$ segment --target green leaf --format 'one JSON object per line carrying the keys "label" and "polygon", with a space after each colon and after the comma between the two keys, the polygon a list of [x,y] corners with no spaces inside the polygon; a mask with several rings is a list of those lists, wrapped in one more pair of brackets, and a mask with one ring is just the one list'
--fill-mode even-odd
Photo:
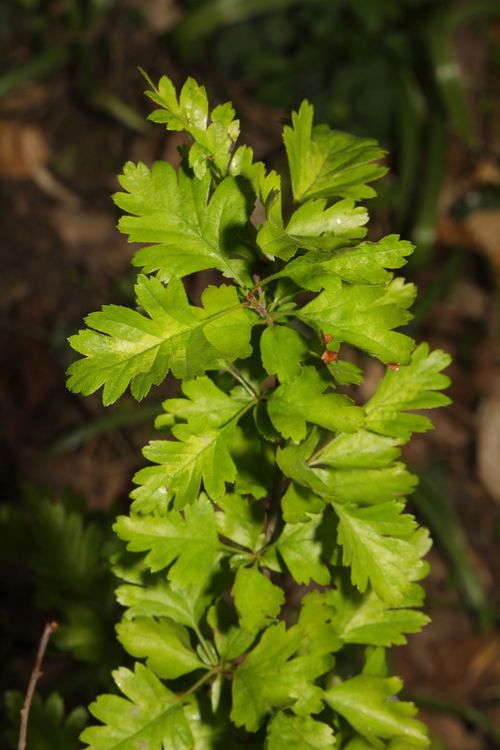
{"label": "green leaf", "polygon": [[392,699],[401,690],[402,682],[396,677],[384,678],[361,675],[336,685],[325,692],[325,700],[332,709],[344,717],[352,727],[376,747],[381,748],[385,746],[381,740],[389,740],[393,738],[402,738],[417,747],[429,748],[429,740],[424,725],[413,717],[416,713],[416,709],[412,703]]}
{"label": "green leaf", "polygon": [[336,745],[332,729],[322,722],[317,721],[309,717],[294,716],[279,711],[269,725],[267,740],[267,750],[332,750]]}
{"label": "green leaf", "polygon": [[328,603],[328,592],[321,592],[316,590],[306,594],[302,599],[299,615],[298,624],[303,628],[306,638],[301,650],[306,653],[327,654],[332,654],[340,650],[343,644],[331,621],[334,610]]}
{"label": "green leaf", "polygon": [[120,516],[113,527],[120,538],[128,542],[127,549],[133,552],[147,552],[146,563],[153,572],[163,569],[174,563],[168,572],[168,578],[183,587],[190,584],[202,586],[209,579],[224,553],[218,538],[214,509],[209,500],[202,498],[187,507],[183,512],[171,511],[163,517],[145,516]]}
{"label": "green leaf", "polygon": [[182,385],[182,392],[188,398],[172,398],[163,402],[164,409],[178,419],[186,420],[193,429],[203,430],[208,426],[216,428],[227,423],[240,414],[245,407],[253,401],[247,392],[239,386],[232,391],[230,395],[226,393],[216,386],[210,378],[204,376],[189,381],[185,381]]}
{"label": "green leaf", "polygon": [[228,449],[228,444],[236,425],[230,422],[222,429],[214,429],[201,433],[194,431],[187,425],[177,425],[171,430],[177,441],[166,440],[152,441],[143,449],[144,457],[158,465],[145,467],[135,475],[134,482],[140,486],[130,494],[134,500],[133,511],[146,513],[156,509],[162,510],[168,507],[173,498],[175,508],[181,508],[198,498],[202,481],[206,493],[215,500],[220,499],[225,491],[225,483],[235,481],[236,469]]}
{"label": "green leaf", "polygon": [[172,165],[157,161],[150,170],[142,163],[135,164],[128,162],[119,180],[120,184],[127,192],[115,193],[113,201],[128,214],[120,219],[119,228],[131,241],[149,244],[135,253],[133,263],[148,274],[157,271],[160,279],[165,282],[174,277],[179,278],[204,269],[215,268],[244,287],[253,285],[247,270],[248,253],[244,240],[244,229],[249,219],[249,208],[246,197],[234,177],[227,177],[218,185],[213,193],[209,193],[211,180],[208,173],[200,180],[181,169],[177,174]]}
{"label": "green leaf", "polygon": [[292,113],[292,127],[285,126],[283,136],[289,163],[294,199],[301,202],[308,198],[319,198],[346,197],[358,200],[375,196],[375,191],[366,184],[383,176],[387,170],[374,162],[384,157],[384,152],[375,141],[332,130],[327,125],[320,125],[313,128],[313,107],[305,100],[301,105],[298,113]]}
{"label": "green leaf", "polygon": [[253,633],[268,625],[269,621],[277,617],[284,602],[284,591],[274,584],[256,568],[251,568],[240,568],[237,572],[234,585],[231,592],[240,618],[241,627],[248,632]]}
{"label": "green leaf", "polygon": [[229,446],[234,437],[236,423],[253,402],[244,389],[236,387],[230,396],[221,391],[207,376],[183,383],[183,391],[188,398],[166,400],[163,405],[168,412],[176,417],[188,420],[188,425],[179,424],[171,428],[171,433],[179,441],[163,440],[150,442],[143,452],[145,457],[157,465],[144,468],[135,475],[134,482],[139,486],[130,494],[134,502],[132,507],[135,512],[148,512],[154,509],[166,509],[173,499],[175,507],[180,508],[193,501],[199,494],[201,483],[209,496],[218,501],[224,496],[226,482],[233,482],[236,478],[236,469],[230,454]]}
{"label": "green leaf", "polygon": [[[153,91],[146,92],[148,97],[163,108],[164,121],[169,130],[178,131],[196,128],[202,130],[206,128],[208,112],[208,102],[205,88],[201,86],[191,77],[187,79],[182,89],[179,101],[172,81],[166,76],[162,76],[156,89],[152,84]],[[149,118],[158,121],[154,113]]]}
{"label": "green leaf", "polygon": [[[387,286],[344,286],[337,290],[326,290],[298,312],[298,316],[306,322],[333,336],[337,341],[349,343],[377,357],[385,363],[407,363],[414,347],[414,341],[407,336],[391,330],[405,324],[411,317],[404,307],[412,301],[408,298],[394,298],[392,284]],[[409,284],[412,293],[414,288]]]}
{"label": "green leaf", "polygon": [[291,482],[282,498],[281,502],[283,515],[284,520],[291,524],[308,521],[311,514],[315,514],[319,513],[323,510],[325,503],[323,499],[309,489]]}
{"label": "green leaf", "polygon": [[252,402],[242,388],[235,388],[230,396],[221,391],[210,379],[203,377],[183,383],[183,391],[190,399],[170,399],[164,402],[164,406],[171,414],[188,420],[188,425],[175,425],[170,431],[179,441],[152,441],[143,451],[145,457],[158,465],[144,468],[135,475],[134,482],[139,486],[130,494],[134,501],[132,508],[137,512],[148,512],[154,509],[166,509],[173,499],[175,507],[180,508],[191,502],[198,496],[202,481],[208,496],[218,500],[224,495],[226,482],[233,482],[236,477],[236,469],[228,448],[234,437],[236,423]]}
{"label": "green leaf", "polygon": [[171,583],[160,578],[144,585],[131,585],[127,584],[119,586],[115,592],[118,603],[128,608],[124,616],[131,619],[138,617],[167,617],[177,622],[195,629],[208,605],[212,600],[212,596],[203,586],[195,585],[184,586],[178,589]]}
{"label": "green leaf", "polygon": [[334,503],[335,510],[340,520],[338,532],[338,541],[343,547],[343,564],[351,567],[351,578],[354,585],[363,593],[370,582],[374,591],[385,602],[396,605],[403,604],[412,582],[421,578],[425,570],[421,559],[422,553],[421,530],[415,534],[416,525],[413,517],[407,514],[401,515],[403,507],[402,503],[393,501],[370,507],[362,508]]}
{"label": "green leaf", "polygon": [[418,481],[416,476],[410,473],[402,463],[398,462],[385,468],[369,469],[338,469],[329,473],[324,481],[335,500],[341,503],[355,503],[361,505],[372,505],[410,494],[415,488]]}
{"label": "green leaf", "polygon": [[341,434],[326,443],[317,454],[315,461],[310,465],[321,464],[340,469],[353,469],[357,468],[368,469],[384,468],[400,456],[397,439],[375,434],[366,430],[361,430],[352,434]]}
{"label": "green leaf", "polygon": [[113,695],[101,695],[90,707],[91,713],[104,725],[87,728],[79,738],[92,750],[136,750],[142,746],[152,750],[184,750],[192,745],[193,738],[181,704],[175,695],[168,690],[153,673],[143,665],[137,663],[134,672],[121,668],[112,673],[115,682],[126,698]]}
{"label": "green leaf", "polygon": [[[319,522],[316,518],[302,523],[293,524],[287,523],[273,546],[278,551],[296,582],[300,584],[309,584],[311,579],[322,585],[328,584],[330,580],[330,574],[326,566],[321,560],[322,552],[322,546],[317,537]],[[264,564],[266,559],[264,554],[263,558]]]}
{"label": "green leaf", "polygon": [[190,643],[188,632],[183,626],[165,617],[155,619],[151,617],[138,617],[133,620],[124,620],[116,626],[118,638],[128,653],[137,658],[146,658],[146,665],[161,678],[173,679],[198,669],[206,667],[197,657]]}
{"label": "green leaf", "polygon": [[104,306],[102,311],[87,316],[86,321],[89,328],[70,338],[71,347],[85,356],[68,367],[68,387],[74,392],[88,395],[104,385],[103,402],[107,405],[114,402],[130,384],[132,393],[137,400],[143,398],[152,386],[162,382],[170,370],[177,377],[187,379],[221,366],[222,361],[248,357],[251,352],[249,341],[252,322],[249,312],[241,307],[234,286],[207,287],[202,296],[202,308],[189,305],[182,283],[173,278],[166,289],[157,278],[139,277],[136,289],[137,298],[148,317],[130,309],[113,305]]}
{"label": "green leaf", "polygon": [[224,174],[228,168],[233,146],[239,135],[239,121],[234,119],[234,111],[231,103],[225,103],[218,106],[211,112],[211,123],[208,125],[208,103],[205,88],[191,78],[187,79],[182,89],[178,100],[174,86],[168,77],[162,76],[158,86],[145,94],[162,108],[152,112],[148,118],[154,122],[165,124],[168,130],[180,131],[184,130],[189,133],[195,142],[189,152],[189,163],[198,178],[202,178],[210,167],[214,167],[217,174]]}
{"label": "green leaf", "polygon": [[260,548],[264,540],[263,530],[265,511],[262,503],[246,499],[236,494],[227,494],[217,500],[218,505],[224,512],[216,514],[216,521],[218,530],[221,535],[254,552]]}
{"label": "green leaf", "polygon": [[[257,242],[262,251],[270,258],[277,257],[285,261],[293,257],[299,248],[310,250],[319,249],[327,249],[329,255],[333,249],[344,246],[351,240],[362,237],[367,233],[363,226],[369,218],[365,208],[355,206],[354,201],[346,199],[328,207],[325,198],[306,202],[294,212],[285,228],[282,221],[281,210],[269,212],[267,219],[258,232]],[[288,265],[285,272],[288,276]]]}
{"label": "green leaf", "polygon": [[421,612],[403,608],[389,608],[372,590],[363,595],[349,587],[339,585],[336,590],[327,593],[328,602],[336,609],[331,618],[334,626],[343,642],[388,647],[394,645],[401,645],[407,642],[404,634],[419,632],[423,626],[429,622],[429,618]]}
{"label": "green leaf", "polygon": [[297,625],[287,630],[283,622],[268,628],[264,633],[259,643],[247,656],[234,672],[232,693],[233,699],[231,718],[237,726],[245,726],[250,733],[256,731],[262,723],[267,713],[273,708],[280,708],[291,705],[295,712],[301,715],[319,712],[322,707],[321,697],[322,690],[314,685],[314,681],[331,667],[331,659],[327,656],[292,657],[299,648],[303,638],[303,632]]}
{"label": "green leaf", "polygon": [[291,328],[281,325],[267,326],[261,337],[260,343],[262,362],[264,368],[268,374],[277,374],[281,383],[288,382],[299,374],[301,367],[301,361],[307,356],[307,346],[301,335]]}
{"label": "green leaf", "polygon": [[284,448],[278,448],[276,455],[276,460],[279,467],[285,476],[289,477],[299,484],[311,489],[319,495],[330,494],[324,480],[328,476],[326,472],[320,469],[311,469],[308,461],[318,441],[318,433],[314,427],[306,440],[298,445],[289,445]]}
{"label": "green leaf", "polygon": [[333,431],[354,432],[362,428],[364,423],[364,414],[362,409],[356,406],[345,396],[337,394],[323,394],[328,385],[314,367],[305,367],[298,377],[291,381],[283,384],[274,391],[268,402],[268,411],[270,418],[274,425],[285,438],[291,438],[297,442],[303,439],[306,434],[306,422],[311,422]]}
{"label": "green leaf", "polygon": [[432,424],[428,418],[422,415],[404,413],[411,409],[429,409],[450,404],[450,399],[439,391],[447,388],[450,382],[449,378],[440,372],[450,364],[450,356],[441,350],[430,352],[427,344],[421,344],[414,352],[410,364],[396,371],[388,370],[385,374],[375,393],[366,405],[367,427],[371,430],[394,438],[403,443],[407,442],[413,432],[424,432],[432,428]]}
{"label": "green leaf", "polygon": [[390,235],[377,242],[364,242],[352,247],[344,247],[334,250],[314,250],[291,261],[281,273],[288,276],[301,286],[312,291],[319,291],[325,287],[331,287],[340,280],[355,284],[379,284],[389,282],[393,276],[385,269],[399,268],[406,263],[406,258],[413,250],[413,245],[409,242],[400,240],[398,235]]}

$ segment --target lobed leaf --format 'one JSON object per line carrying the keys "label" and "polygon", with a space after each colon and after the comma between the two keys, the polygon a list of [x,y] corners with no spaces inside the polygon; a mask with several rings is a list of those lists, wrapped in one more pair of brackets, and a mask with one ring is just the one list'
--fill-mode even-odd
{"label": "lobed leaf", "polygon": [[320,656],[294,657],[303,639],[303,632],[297,625],[286,630],[284,622],[267,628],[257,646],[247,656],[234,672],[232,693],[233,701],[231,718],[237,726],[245,726],[248,731],[253,732],[259,728],[270,709],[292,705],[294,711],[302,715],[319,712],[322,707],[322,690],[314,684],[315,680],[329,669],[332,662],[328,656]]}
{"label": "lobed leaf", "polygon": [[374,140],[359,137],[333,130],[325,125],[313,126],[313,107],[305,100],[301,105],[298,113],[292,113],[292,127],[284,126],[283,137],[289,163],[294,199],[300,203],[308,198],[324,198],[341,197],[359,200],[375,196],[375,191],[366,184],[384,175],[387,169],[375,163],[384,156],[384,152]]}
{"label": "lobed leaf", "polygon": [[175,588],[172,583],[161,578],[143,585],[135,585],[127,584],[119,586],[115,592],[118,603],[127,608],[124,617],[131,619],[138,617],[166,617],[178,623],[195,629],[208,605],[212,601],[212,597],[202,585],[192,585]]}
{"label": "lobed leaf", "polygon": [[283,590],[274,584],[261,572],[256,567],[250,568],[240,568],[236,575],[234,584],[231,592],[238,612],[241,626],[243,630],[253,633],[263,628],[278,616],[285,599]]}
{"label": "lobed leaf", "polygon": [[134,254],[133,263],[148,274],[157,271],[160,279],[165,282],[199,271],[212,268],[220,270],[227,278],[235,280],[239,285],[252,286],[251,278],[248,273],[248,253],[245,231],[251,207],[241,185],[232,177],[227,177],[210,193],[211,179],[208,173],[200,180],[182,169],[177,173],[171,165],[164,162],[156,162],[151,169],[141,163],[135,164],[128,162],[118,181],[126,192],[114,193],[113,201],[128,214],[119,220],[119,229],[128,236],[130,242],[149,243]]}
{"label": "lobed leaf", "polygon": [[288,263],[282,273],[306,289],[316,291],[334,286],[340,287],[340,281],[356,284],[382,284],[391,281],[392,275],[387,269],[401,268],[406,262],[406,257],[414,251],[411,243],[400,239],[398,235],[389,235],[378,242],[363,242],[353,246],[345,246],[332,249],[314,249],[307,253],[296,258]]}
{"label": "lobed leaf", "polygon": [[[335,610],[331,619],[333,626],[344,643],[352,643],[386,647],[406,644],[405,634],[418,632],[431,620],[421,612],[403,607],[397,608],[388,607],[372,590],[362,594],[344,586],[338,588],[327,595],[328,601]],[[411,597],[408,596],[405,604],[412,605]]]}
{"label": "lobed leaf", "polygon": [[311,422],[332,431],[354,432],[362,428],[364,424],[364,414],[361,408],[354,405],[348,397],[337,394],[323,394],[329,385],[313,367],[305,367],[296,378],[279,386],[272,394],[268,401],[268,412],[271,420],[278,431],[286,438],[291,438],[296,442],[301,441],[306,435],[306,422]]}
{"label": "lobed leaf", "polygon": [[234,110],[230,102],[219,105],[212,110],[209,125],[208,121],[209,111],[206,89],[191,78],[187,79],[178,98],[174,86],[168,77],[162,76],[157,88],[149,81],[152,87],[152,91],[147,91],[146,95],[161,107],[151,113],[148,118],[154,122],[165,124],[168,130],[179,131],[185,130],[194,141],[189,154],[189,163],[198,178],[202,178],[210,167],[214,167],[218,175],[224,174],[228,168],[234,144],[239,134],[239,121],[234,119]]}
{"label": "lobed leaf", "polygon": [[90,707],[91,713],[104,725],[89,727],[82,733],[80,739],[88,746],[89,750],[136,750],[142,745],[151,750],[184,750],[192,744],[193,738],[181,703],[176,696],[163,685],[153,672],[143,665],[138,663],[133,672],[125,668],[121,668],[112,673],[118,687],[125,697],[110,695],[101,695]]}
{"label": "lobed leaf", "polygon": [[280,711],[275,716],[270,723],[267,736],[267,750],[330,750],[336,747],[335,737],[331,728],[324,723],[315,720],[309,717],[296,716]]}
{"label": "lobed leaf", "polygon": [[268,374],[276,374],[281,383],[287,382],[298,376],[301,370],[301,363],[307,355],[307,347],[304,340],[296,330],[283,325],[273,325],[265,328],[260,339],[260,346],[262,362],[264,368]]}
{"label": "lobed leaf", "polygon": [[430,352],[427,344],[421,344],[414,352],[410,363],[397,371],[387,370],[375,393],[366,405],[367,427],[375,432],[392,437],[403,443],[407,442],[413,432],[424,432],[432,428],[432,424],[428,418],[422,415],[405,413],[411,409],[427,409],[446,405],[450,403],[449,397],[439,392],[449,386],[450,382],[449,378],[440,372],[450,364],[450,356],[441,350]]}
{"label": "lobed leaf", "polygon": [[147,513],[153,510],[166,510],[174,499],[175,508],[181,508],[198,498],[202,482],[206,493],[215,500],[221,498],[225,491],[225,482],[234,482],[236,475],[236,468],[228,449],[228,444],[236,427],[235,423],[230,422],[222,429],[211,429],[200,434],[186,425],[178,425],[171,430],[177,441],[167,440],[151,441],[143,452],[145,457],[156,464],[140,470],[134,477],[134,482],[139,485],[130,495],[134,499],[133,510],[142,513]]}
{"label": "lobed leaf", "polygon": [[401,680],[396,677],[384,678],[365,675],[359,675],[334,686],[325,692],[325,700],[332,709],[344,717],[352,727],[376,747],[382,748],[384,746],[380,739],[389,740],[396,738],[408,741],[411,746],[427,748],[430,742],[424,725],[413,717],[417,711],[412,703],[392,699],[399,692],[402,686]]}
{"label": "lobed leaf", "polygon": [[362,508],[334,503],[335,510],[339,518],[338,541],[343,548],[343,563],[351,568],[351,580],[361,593],[366,591],[369,582],[377,595],[386,603],[397,605],[404,604],[407,595],[412,583],[422,577],[426,571],[421,559],[430,546],[423,537],[423,529],[416,533],[416,523],[411,515],[400,515],[403,508],[402,503],[391,501],[370,507]]}
{"label": "lobed leaf", "polygon": [[128,308],[110,305],[86,317],[87,329],[69,339],[71,346],[84,357],[70,365],[68,387],[74,392],[89,395],[104,385],[103,403],[109,405],[122,395],[130,383],[132,395],[140,400],[171,371],[177,377],[188,379],[220,366],[223,361],[247,357],[252,352],[249,342],[252,323],[249,312],[241,307],[234,287],[224,286],[207,288],[202,294],[202,308],[189,305],[182,283],[173,278],[166,289],[158,279],[141,276],[138,280],[136,291],[137,297],[147,316]]}
{"label": "lobed leaf", "polygon": [[201,668],[206,668],[196,655],[189,641],[188,631],[180,624],[165,617],[156,618],[140,616],[132,620],[124,620],[116,626],[118,638],[128,653],[137,658],[145,658],[148,668],[162,678],[173,679]]}
{"label": "lobed leaf", "polygon": [[257,237],[257,242],[264,254],[271,258],[277,257],[286,261],[293,257],[299,249],[312,250],[324,249],[329,256],[334,249],[348,245],[350,241],[365,236],[364,224],[368,221],[368,214],[364,208],[355,206],[354,201],[346,199],[328,207],[325,199],[309,200],[298,208],[292,215],[286,227],[284,227],[281,212],[276,210],[268,211],[267,219],[260,228]]}
{"label": "lobed leaf", "polygon": [[374,285],[365,285],[343,286],[337,290],[327,289],[302,308],[297,314],[305,322],[332,336],[338,343],[347,342],[387,363],[408,363],[414,346],[413,340],[405,335],[392,330],[397,327],[404,325],[411,317],[406,309],[413,299],[414,289],[411,284],[402,289],[391,284],[386,286]]}
{"label": "lobed leaf", "polygon": [[[318,538],[319,519],[315,518],[302,523],[295,524],[287,523],[273,546],[282,558],[296,582],[300,584],[309,584],[311,579],[324,586],[330,582],[330,574],[326,566],[322,561],[322,545]],[[266,553],[262,560],[266,561]]]}
{"label": "lobed leaf", "polygon": [[133,552],[147,552],[145,563],[154,572],[169,567],[168,578],[180,586],[204,585],[213,573],[224,553],[218,537],[214,509],[209,500],[200,498],[197,502],[186,507],[183,513],[173,510],[162,517],[146,516],[122,516],[117,519],[114,528],[119,537],[128,543],[126,548]]}

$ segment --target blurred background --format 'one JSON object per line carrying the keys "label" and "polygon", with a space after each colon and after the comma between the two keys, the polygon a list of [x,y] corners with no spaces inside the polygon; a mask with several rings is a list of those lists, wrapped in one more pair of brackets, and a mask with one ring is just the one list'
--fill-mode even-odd
{"label": "blurred background", "polygon": [[[131,304],[134,275],[129,264],[133,248],[115,229],[117,214],[109,195],[118,187],[115,177],[126,160],[177,160],[178,136],[146,122],[149,107],[138,65],[155,80],[165,73],[179,86],[189,74],[206,85],[212,104],[232,99],[242,123],[243,141],[254,147],[256,157],[278,166],[282,161],[281,123],[305,96],[315,105],[317,121],[380,140],[389,153],[390,174],[378,185],[379,197],[370,202],[372,239],[396,231],[418,246],[405,275],[420,287],[410,333],[452,353],[453,406],[434,415],[435,431],[414,439],[405,457],[422,478],[411,509],[433,532],[432,571],[426,583],[432,624],[392,654],[392,662],[432,730],[435,750],[486,750],[500,746],[500,402],[500,4],[495,0],[104,0],[0,0],[0,349],[2,356],[0,455],[2,491],[0,501],[1,622],[0,661],[4,667],[0,690],[25,691],[43,624],[53,617],[62,623],[52,640],[31,718],[29,750],[73,750],[86,717],[82,705],[107,686],[109,670],[124,659],[114,640],[113,623],[118,615],[107,561],[116,544],[109,530],[114,514],[126,508],[133,473],[144,463],[139,451],[152,435],[152,423],[171,382],[138,406],[126,399],[104,411],[97,396],[83,399],[65,391],[65,370],[73,356],[65,340],[81,326],[82,316],[108,302]],[[8,692],[0,747],[15,748],[21,693]]]}

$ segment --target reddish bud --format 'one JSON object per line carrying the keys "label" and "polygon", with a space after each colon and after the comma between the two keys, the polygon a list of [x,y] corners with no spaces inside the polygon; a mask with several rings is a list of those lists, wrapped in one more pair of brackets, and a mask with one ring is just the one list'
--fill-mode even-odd
{"label": "reddish bud", "polygon": [[336,352],[325,350],[323,353],[321,358],[324,363],[327,364],[331,363],[331,362],[336,360],[338,356],[338,352]]}
{"label": "reddish bud", "polygon": [[390,369],[397,372],[400,368],[400,364],[398,363],[388,363],[387,366]]}
{"label": "reddish bud", "polygon": [[325,346],[333,340],[333,336],[327,333],[323,333],[321,339],[322,337],[322,341]]}

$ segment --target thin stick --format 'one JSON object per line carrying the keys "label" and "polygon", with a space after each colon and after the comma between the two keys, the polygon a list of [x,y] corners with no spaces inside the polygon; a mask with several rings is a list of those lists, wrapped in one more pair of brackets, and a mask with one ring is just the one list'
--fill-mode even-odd
{"label": "thin stick", "polygon": [[29,714],[37,682],[43,674],[41,669],[44,656],[51,634],[57,629],[58,623],[53,621],[46,624],[40,641],[38,650],[21,712],[21,719],[18,746],[18,750],[26,750],[26,746],[27,730]]}

